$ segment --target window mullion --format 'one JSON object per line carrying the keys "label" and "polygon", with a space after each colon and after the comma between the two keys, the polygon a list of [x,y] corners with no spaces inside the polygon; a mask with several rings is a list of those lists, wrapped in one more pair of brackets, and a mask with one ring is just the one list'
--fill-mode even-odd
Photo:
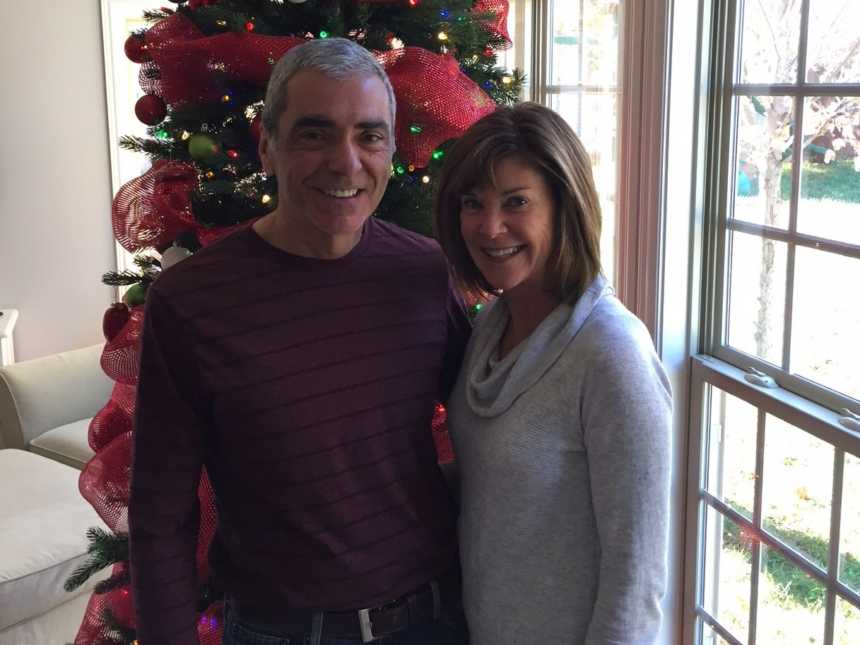
{"label": "window mullion", "polygon": [[[764,464],[764,458],[766,431],[766,412],[760,408],[757,417],[756,454],[754,493],[753,523],[756,533],[760,534],[762,530],[762,520]],[[756,639],[757,614],[759,590],[759,582],[761,566],[761,544],[760,540],[755,540],[752,546],[751,569],[750,607],[748,640],[749,645],[755,645]]]}
{"label": "window mullion", "polygon": [[[845,453],[842,449],[836,448],[834,454],[833,484],[831,506],[831,525],[827,576],[834,583],[838,583],[839,567],[839,559],[841,531],[842,499]],[[836,594],[831,586],[828,590],[825,609],[825,636],[824,645],[832,645],[834,637]]]}

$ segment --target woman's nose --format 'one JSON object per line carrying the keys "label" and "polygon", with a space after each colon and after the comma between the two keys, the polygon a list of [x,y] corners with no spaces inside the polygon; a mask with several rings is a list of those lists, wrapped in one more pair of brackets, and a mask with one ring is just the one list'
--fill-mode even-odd
{"label": "woman's nose", "polygon": [[493,238],[505,232],[506,228],[501,214],[497,208],[490,208],[486,209],[481,216],[479,224],[479,232],[486,237]]}

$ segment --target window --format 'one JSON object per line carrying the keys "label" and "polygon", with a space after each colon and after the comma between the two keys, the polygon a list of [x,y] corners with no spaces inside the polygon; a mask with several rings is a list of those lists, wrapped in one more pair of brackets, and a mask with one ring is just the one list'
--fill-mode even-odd
{"label": "window", "polygon": [[691,436],[689,460],[687,597],[685,643],[850,643],[860,634],[860,504],[855,495],[860,477],[860,425],[852,414],[860,412],[860,300],[855,295],[860,277],[860,37],[860,3],[825,0],[738,0],[712,4],[711,102],[708,126],[705,262],[704,356],[694,357],[691,379]]}
{"label": "window", "polygon": [[602,263],[607,277],[613,282],[615,261],[619,151],[619,114],[621,109],[620,68],[622,49],[622,0],[511,0],[509,19],[510,31],[515,43],[524,43],[522,49],[532,54],[530,58],[513,56],[517,66],[527,72],[526,98],[547,105],[565,118],[583,142],[590,155],[603,215],[603,227],[601,243]]}

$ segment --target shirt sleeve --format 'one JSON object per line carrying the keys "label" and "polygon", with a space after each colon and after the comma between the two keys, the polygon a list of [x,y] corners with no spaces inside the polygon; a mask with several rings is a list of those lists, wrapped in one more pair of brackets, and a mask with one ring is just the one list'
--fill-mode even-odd
{"label": "shirt sleeve", "polygon": [[129,510],[130,564],[138,643],[142,645],[192,645],[197,643],[197,591],[196,552],[199,522],[198,487],[203,460],[203,405],[194,350],[185,335],[183,323],[153,287],[149,289],[144,318],[133,444],[133,459]]}
{"label": "shirt sleeve", "polygon": [[644,327],[629,325],[610,334],[593,354],[582,404],[582,411],[592,499],[600,545],[600,560],[598,590],[586,640],[589,645],[653,643],[657,636],[661,618],[660,604],[666,589],[671,411],[671,393],[668,379]]}
{"label": "shirt sleeve", "polygon": [[449,277],[446,301],[446,317],[447,323],[446,346],[439,386],[439,401],[443,403],[447,402],[457,380],[465,352],[465,348],[471,333],[471,324],[468,317],[465,304],[451,277]]}

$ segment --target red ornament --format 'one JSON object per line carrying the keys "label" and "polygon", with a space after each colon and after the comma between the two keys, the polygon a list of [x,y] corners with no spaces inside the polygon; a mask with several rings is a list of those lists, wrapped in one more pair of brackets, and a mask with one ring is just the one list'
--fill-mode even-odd
{"label": "red ornament", "polygon": [[130,309],[126,304],[119,302],[112,305],[105,311],[102,323],[103,331],[105,338],[108,342],[112,341],[119,333],[127,323],[130,317]]}
{"label": "red ornament", "polygon": [[255,26],[253,22],[249,21],[245,23],[245,27],[246,31],[251,32],[254,30]]}
{"label": "red ornament", "polygon": [[135,63],[141,64],[151,60],[151,57],[147,49],[146,43],[142,37],[132,34],[126,40],[124,46],[124,52],[128,59]]}
{"label": "red ornament", "polygon": [[238,151],[234,149],[227,149],[226,154],[229,158],[234,160],[239,158],[238,157],[240,156]]}
{"label": "red ornament", "polygon": [[260,139],[261,138],[262,122],[261,115],[258,114],[254,117],[249,126],[251,134],[256,144],[259,145]]}
{"label": "red ornament", "polygon": [[166,115],[166,105],[160,97],[148,94],[143,96],[136,102],[134,110],[137,117],[141,122],[147,125],[155,125],[161,122]]}

